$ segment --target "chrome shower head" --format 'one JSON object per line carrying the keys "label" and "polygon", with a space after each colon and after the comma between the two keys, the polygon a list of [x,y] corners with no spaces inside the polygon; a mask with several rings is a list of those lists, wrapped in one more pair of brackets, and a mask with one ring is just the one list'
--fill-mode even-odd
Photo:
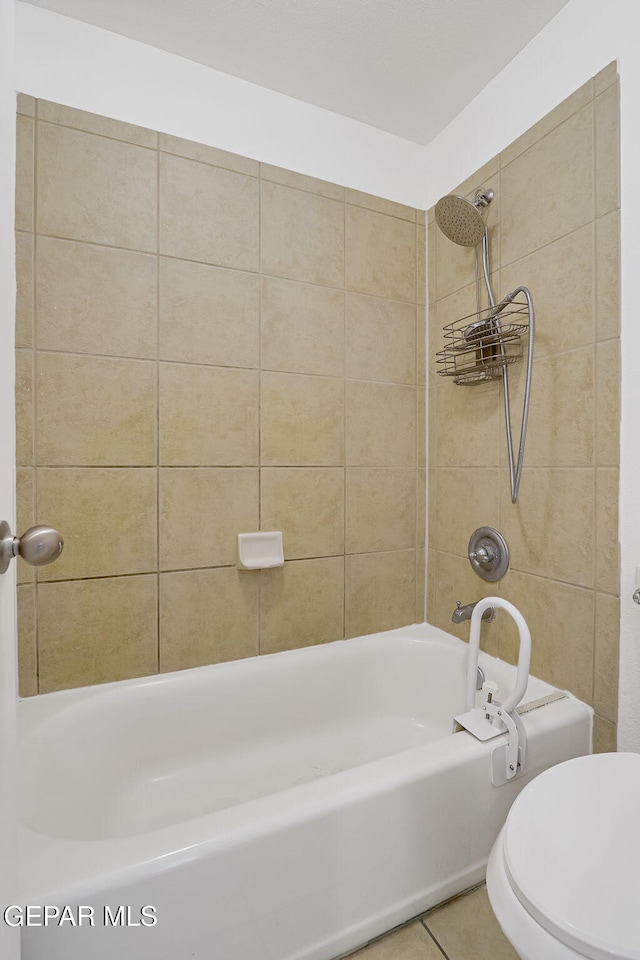
{"label": "chrome shower head", "polygon": [[487,206],[493,198],[494,194],[493,190],[478,191],[473,201],[454,195],[447,195],[439,200],[435,208],[435,216],[437,224],[447,238],[460,245],[472,247],[481,242],[486,229],[481,210]]}

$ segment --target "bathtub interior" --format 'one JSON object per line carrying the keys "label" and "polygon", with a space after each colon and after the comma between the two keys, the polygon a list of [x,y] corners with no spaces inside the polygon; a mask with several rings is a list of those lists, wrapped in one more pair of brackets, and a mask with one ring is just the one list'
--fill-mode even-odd
{"label": "bathtub interior", "polygon": [[[23,702],[21,785],[22,822],[37,833],[76,840],[101,840],[133,836],[198,818],[452,736],[452,717],[464,707],[467,645],[431,628],[427,641],[422,626],[295,651],[80,691],[49,695],[50,710],[41,704],[29,714],[29,701]],[[484,654],[481,661],[488,679],[497,681],[505,694],[514,682],[513,668]],[[525,700],[546,695],[552,688],[532,678]]]}

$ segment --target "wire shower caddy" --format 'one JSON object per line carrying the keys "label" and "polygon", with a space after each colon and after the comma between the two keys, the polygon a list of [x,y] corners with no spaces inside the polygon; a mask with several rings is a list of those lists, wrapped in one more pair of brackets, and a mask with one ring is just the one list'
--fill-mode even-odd
{"label": "wire shower caddy", "polygon": [[496,304],[467,315],[443,327],[444,346],[436,355],[437,372],[440,376],[452,377],[455,384],[471,386],[502,378],[504,367],[522,360],[522,338],[529,332],[532,314],[532,302],[525,288],[518,288]]}

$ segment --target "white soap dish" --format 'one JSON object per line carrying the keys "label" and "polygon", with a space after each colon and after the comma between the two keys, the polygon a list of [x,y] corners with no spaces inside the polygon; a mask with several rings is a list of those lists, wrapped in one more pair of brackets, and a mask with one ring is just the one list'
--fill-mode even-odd
{"label": "white soap dish", "polygon": [[238,557],[237,566],[242,569],[251,570],[279,567],[284,565],[283,534],[279,531],[243,533],[238,534]]}

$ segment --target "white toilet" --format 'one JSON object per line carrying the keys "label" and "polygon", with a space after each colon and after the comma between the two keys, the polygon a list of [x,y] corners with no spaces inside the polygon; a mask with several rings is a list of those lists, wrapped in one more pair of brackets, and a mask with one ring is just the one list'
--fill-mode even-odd
{"label": "white toilet", "polygon": [[507,938],[523,960],[640,960],[640,754],[613,753],[580,757],[552,767],[534,779],[516,799],[492,851],[487,869],[487,888],[492,908]]}

